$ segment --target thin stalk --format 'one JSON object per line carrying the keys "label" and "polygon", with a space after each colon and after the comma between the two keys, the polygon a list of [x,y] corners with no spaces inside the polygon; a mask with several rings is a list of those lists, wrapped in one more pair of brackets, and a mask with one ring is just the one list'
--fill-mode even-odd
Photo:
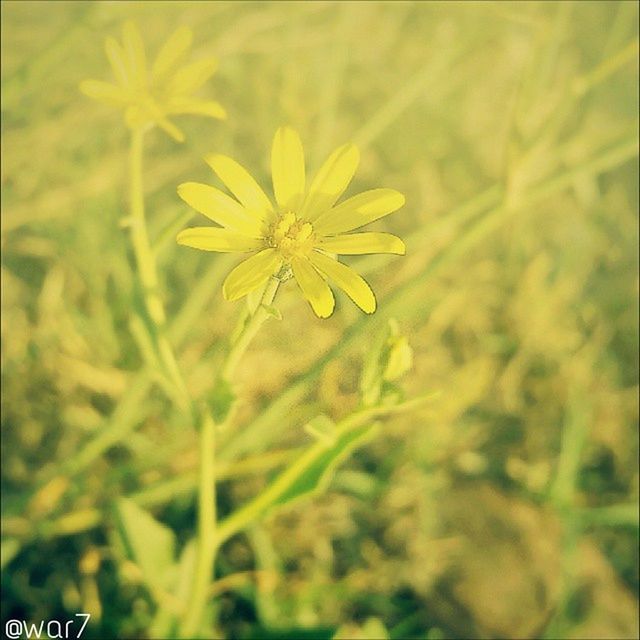
{"label": "thin stalk", "polygon": [[142,170],[144,133],[141,129],[132,130],[129,160],[130,184],[130,220],[131,238],[138,271],[143,289],[146,307],[151,318],[158,327],[164,326],[166,319],[163,305],[159,295],[158,277],[149,241],[144,210],[144,196],[142,182]]}
{"label": "thin stalk", "polygon": [[[198,632],[207,603],[217,549],[216,516],[216,467],[215,434],[216,426],[223,427],[215,424],[209,414],[205,412],[200,433],[200,467],[198,497],[198,525],[197,558],[189,602],[179,630],[180,637],[185,638],[191,637]],[[272,304],[280,282],[278,278],[272,277],[267,284],[259,305],[246,322],[238,337],[231,346],[222,367],[222,375],[225,380],[229,380],[242,356],[253,338],[269,315],[268,306]]]}
{"label": "thin stalk", "polygon": [[196,563],[191,592],[188,605],[184,615],[180,632],[181,637],[191,637],[198,632],[208,597],[209,586],[215,557],[215,547],[211,542],[216,534],[216,486],[215,463],[215,424],[209,414],[205,412],[200,431],[200,465],[198,499],[198,534]]}
{"label": "thin stalk", "polygon": [[168,377],[175,386],[180,403],[186,408],[190,405],[188,393],[173,350],[166,336],[166,316],[159,290],[159,284],[154,253],[150,245],[145,216],[142,174],[144,131],[140,129],[132,130],[129,160],[130,186],[130,222],[131,238],[137,269],[142,287],[145,306],[155,328],[158,356]]}
{"label": "thin stalk", "polygon": [[249,319],[240,333],[238,337],[231,347],[224,362],[222,369],[222,377],[227,380],[231,378],[238,363],[243,354],[263,323],[269,315],[267,308],[273,301],[280,283],[279,279],[272,277],[269,281],[262,297],[261,301],[253,315]]}

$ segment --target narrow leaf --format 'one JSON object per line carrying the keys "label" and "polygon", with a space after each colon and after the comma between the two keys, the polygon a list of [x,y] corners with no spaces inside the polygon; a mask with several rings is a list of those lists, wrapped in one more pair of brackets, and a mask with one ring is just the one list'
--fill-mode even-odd
{"label": "narrow leaf", "polygon": [[175,537],[172,531],[130,500],[121,497],[115,505],[115,513],[119,533],[132,561],[139,566],[148,585],[154,588],[161,588],[166,587],[167,580],[174,563]]}

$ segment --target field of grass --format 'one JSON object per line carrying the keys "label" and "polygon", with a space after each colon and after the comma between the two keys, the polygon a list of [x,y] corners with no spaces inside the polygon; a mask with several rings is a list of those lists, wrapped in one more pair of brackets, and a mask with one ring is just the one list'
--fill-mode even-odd
{"label": "field of grass", "polygon": [[163,382],[145,339],[144,306],[128,228],[128,131],[120,113],[87,98],[77,89],[84,78],[111,79],[103,44],[127,19],[136,22],[151,54],[181,24],[194,32],[193,58],[217,56],[219,69],[200,94],[223,104],[229,116],[223,121],[187,116],[174,118],[187,137],[180,145],[156,128],[146,136],[143,173],[147,221],[168,321],[166,333],[191,398],[210,403],[227,345],[245,303],[224,301],[221,284],[239,256],[196,251],[176,244],[175,233],[204,220],[176,196],[177,185],[188,180],[219,185],[201,157],[212,152],[229,155],[247,166],[260,184],[270,190],[269,152],[275,130],[284,123],[295,127],[304,142],[310,176],[336,146],[353,141],[361,151],[361,164],[346,196],[382,185],[406,194],[406,206],[366,229],[395,233],[406,241],[406,256],[373,255],[344,259],[370,281],[379,301],[377,313],[365,316],[340,291],[332,318],[317,319],[292,280],[281,286],[276,303],[283,320],[269,319],[239,364],[234,381],[239,400],[232,425],[217,433],[217,511],[221,521],[249,501],[316,443],[310,424],[341,423],[359,409],[370,355],[391,321],[413,350],[413,367],[387,389],[396,402],[430,394],[428,401],[370,421],[375,427],[312,494],[274,510],[227,540],[217,555],[201,637],[249,639],[636,638],[638,626],[638,4],[634,2],[3,2],[2,11],[2,620],[69,621],[78,611],[92,614],[84,639],[169,637],[176,596],[149,579],[160,537],[171,534],[177,557],[197,532],[199,439],[193,421]]}

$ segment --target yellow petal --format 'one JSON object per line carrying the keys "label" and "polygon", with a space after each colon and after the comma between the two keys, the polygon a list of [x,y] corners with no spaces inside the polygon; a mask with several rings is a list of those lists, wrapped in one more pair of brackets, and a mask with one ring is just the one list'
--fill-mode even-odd
{"label": "yellow petal", "polygon": [[246,252],[253,251],[259,248],[261,244],[260,240],[248,237],[227,229],[212,227],[196,227],[183,230],[178,234],[177,239],[178,244],[206,251],[229,252]]}
{"label": "yellow petal", "polygon": [[351,255],[356,255],[382,253],[389,253],[393,254],[404,255],[405,251],[405,246],[403,241],[396,236],[388,233],[374,232],[366,232],[346,235],[341,235],[321,238],[319,245],[322,249],[332,253]]}
{"label": "yellow petal", "polygon": [[301,141],[296,131],[289,127],[280,127],[275,134],[272,147],[271,162],[272,177],[275,197],[281,208],[296,211],[299,206],[305,190],[305,166],[304,153]]}
{"label": "yellow petal", "polygon": [[383,188],[367,191],[356,195],[346,200],[334,208],[326,212],[315,221],[314,228],[318,234],[337,234],[356,229],[385,216],[395,211],[404,205],[405,199],[403,195],[396,190]]}
{"label": "yellow petal", "polygon": [[123,39],[124,51],[128,59],[134,85],[138,88],[145,88],[147,83],[146,68],[146,57],[143,40],[137,27],[133,22],[127,21],[123,27]]}
{"label": "yellow petal", "polygon": [[351,268],[324,254],[315,251],[310,254],[309,259],[318,270],[337,284],[361,309],[367,313],[373,313],[376,308],[376,299],[371,289],[364,279]]}
{"label": "yellow petal", "polygon": [[313,310],[318,317],[327,318],[332,314],[335,304],[334,296],[326,282],[306,258],[294,257],[291,262],[292,269],[296,280],[304,296],[311,305]]}
{"label": "yellow petal", "polygon": [[110,106],[123,107],[127,105],[129,100],[127,93],[121,88],[109,83],[96,80],[85,80],[80,83],[80,91],[89,97],[104,103]]}
{"label": "yellow petal", "polygon": [[252,237],[257,237],[259,233],[259,221],[251,217],[238,202],[226,194],[212,186],[193,182],[187,182],[178,186],[178,195],[190,206],[221,226],[232,229]]}
{"label": "yellow petal", "polygon": [[167,40],[160,49],[152,67],[152,77],[155,82],[164,77],[173,70],[190,49],[193,38],[193,34],[190,28],[183,25],[179,27]]}
{"label": "yellow petal", "polygon": [[157,124],[171,137],[178,142],[183,142],[185,139],[183,132],[175,125],[169,120],[165,117],[157,117],[156,120]]}
{"label": "yellow petal", "polygon": [[225,119],[227,114],[223,107],[217,101],[202,101],[182,98],[184,99],[175,99],[170,102],[166,112],[173,114],[180,114],[199,115],[221,119]]}
{"label": "yellow petal", "polygon": [[116,80],[122,87],[129,87],[131,80],[131,72],[127,65],[127,60],[123,49],[119,43],[112,37],[107,37],[105,43],[105,51]]}
{"label": "yellow petal", "polygon": [[261,251],[243,261],[229,273],[223,284],[223,294],[226,299],[231,301],[236,300],[247,294],[261,285],[271,276],[277,272],[282,264],[282,259],[275,249],[269,248]]}
{"label": "yellow petal", "polygon": [[269,199],[244,167],[229,157],[221,155],[209,155],[205,160],[222,181],[249,212],[257,216],[260,220],[265,221],[271,217],[273,209]]}
{"label": "yellow petal", "polygon": [[196,91],[213,75],[217,68],[218,64],[217,60],[212,58],[208,58],[191,63],[178,69],[169,83],[167,90],[168,94],[188,95]]}
{"label": "yellow petal", "polygon": [[347,144],[340,147],[330,155],[312,182],[307,198],[303,206],[302,213],[305,218],[313,222],[333,205],[346,189],[354,175],[359,162],[359,150],[352,144]]}

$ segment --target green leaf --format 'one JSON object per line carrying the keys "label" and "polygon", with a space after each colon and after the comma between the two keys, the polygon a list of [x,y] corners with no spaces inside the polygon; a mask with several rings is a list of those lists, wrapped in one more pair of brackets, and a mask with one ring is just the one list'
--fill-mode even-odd
{"label": "green leaf", "polygon": [[[190,594],[196,565],[196,542],[193,538],[183,548],[177,563],[173,565],[167,579],[171,586],[171,591],[176,598],[186,608]],[[178,618],[173,612],[164,607],[159,607],[150,626],[150,638],[176,638]]]}
{"label": "green leaf", "polygon": [[334,421],[324,414],[320,414],[304,425],[304,430],[316,439],[329,444],[335,444],[336,436],[336,426]]}
{"label": "green leaf", "polygon": [[19,541],[15,538],[7,538],[2,540],[1,545],[0,562],[2,569],[10,563],[20,550],[20,545]]}
{"label": "green leaf", "polygon": [[377,431],[378,424],[373,422],[379,410],[369,410],[351,416],[334,427],[332,438],[324,437],[319,439],[304,452],[294,463],[279,474],[263,492],[220,524],[217,533],[217,544],[221,543],[235,533],[274,510],[288,506],[293,502],[323,491],[327,486],[337,466],[349,456],[357,447],[361,446],[373,438]]}
{"label": "green leaf", "polygon": [[128,554],[133,562],[141,569],[145,582],[153,588],[162,588],[166,587],[174,563],[175,545],[175,537],[172,531],[130,500],[122,498],[116,502],[115,512],[118,530]]}
{"label": "green leaf", "polygon": [[377,431],[378,423],[366,424],[336,436],[335,444],[327,446],[326,442],[319,442],[295,464],[283,474],[284,483],[280,481],[279,494],[269,508],[281,507],[312,494],[321,492],[326,489],[337,466],[343,461],[357,448],[370,441],[375,435]]}
{"label": "green leaf", "polygon": [[433,398],[435,394],[429,394],[398,405],[381,405],[366,408],[352,414],[336,425],[333,439],[323,438],[318,440],[310,446],[287,468],[277,475],[264,491],[220,523],[217,532],[216,544],[220,545],[230,537],[274,510],[288,506],[295,501],[305,498],[325,490],[337,466],[355,450],[375,437],[380,426],[376,420],[384,416],[391,415],[413,410]]}
{"label": "green leaf", "polygon": [[187,603],[193,580],[193,575],[196,568],[196,543],[194,538],[188,542],[183,549],[177,567],[177,578],[174,590],[174,594],[181,602]]}

